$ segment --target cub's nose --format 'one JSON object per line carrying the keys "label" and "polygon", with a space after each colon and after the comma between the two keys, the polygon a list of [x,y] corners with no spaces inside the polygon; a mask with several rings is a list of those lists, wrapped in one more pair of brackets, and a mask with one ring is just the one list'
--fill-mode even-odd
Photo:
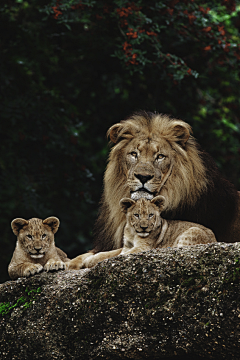
{"label": "cub's nose", "polygon": [[153,175],[148,175],[134,174],[134,176],[140,180],[143,185],[148,181],[153,178]]}
{"label": "cub's nose", "polygon": [[147,226],[141,226],[141,229],[146,230],[147,228]]}
{"label": "cub's nose", "polygon": [[34,248],[37,252],[41,252],[39,251],[43,248],[40,246],[35,246]]}

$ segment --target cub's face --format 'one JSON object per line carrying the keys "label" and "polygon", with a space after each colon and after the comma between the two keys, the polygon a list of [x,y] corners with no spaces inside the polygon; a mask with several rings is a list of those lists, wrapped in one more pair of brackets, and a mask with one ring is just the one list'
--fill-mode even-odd
{"label": "cub's face", "polygon": [[159,227],[161,223],[161,219],[160,215],[162,210],[165,199],[163,196],[157,196],[150,201],[144,198],[141,198],[136,201],[131,199],[125,198],[120,201],[120,205],[122,209],[127,215],[127,224],[132,227],[137,234],[141,237],[147,237],[154,230]]}
{"label": "cub's face", "polygon": [[19,218],[12,221],[12,228],[15,235],[17,235],[18,244],[22,249],[22,250],[28,254],[33,258],[42,258],[54,243],[54,234],[57,230],[59,226],[59,221],[56,217],[51,217],[44,220],[33,218],[29,220],[19,219]]}

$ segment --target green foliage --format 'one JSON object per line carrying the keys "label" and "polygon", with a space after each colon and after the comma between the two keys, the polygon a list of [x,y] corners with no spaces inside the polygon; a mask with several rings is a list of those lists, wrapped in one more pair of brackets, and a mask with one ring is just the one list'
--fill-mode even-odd
{"label": "green foliage", "polygon": [[111,1],[43,0],[38,1],[10,0],[0,6],[1,53],[0,68],[0,109],[1,117],[0,138],[0,212],[2,281],[7,278],[7,265],[10,261],[15,239],[10,228],[10,221],[16,217],[30,218],[35,216],[42,218],[53,215],[60,217],[61,225],[55,242],[72,257],[91,248],[93,229],[102,187],[102,179],[109,149],[105,135],[108,127],[124,118],[135,110],[142,109],[167,113],[183,119],[191,124],[196,137],[205,149],[211,153],[224,174],[239,186],[240,165],[239,156],[240,126],[239,62],[240,58],[239,35],[239,1],[224,0],[221,4],[217,1],[137,1],[115,0]]}
{"label": "green foliage", "polygon": [[6,302],[0,303],[0,315],[5,316],[3,315],[10,314],[13,309],[17,307],[21,307],[24,310],[30,307],[32,304],[36,299],[35,295],[40,294],[41,292],[41,287],[38,287],[40,288],[29,290],[27,287],[25,290],[26,296],[22,296],[18,299],[17,299],[16,303],[12,304],[10,302]]}

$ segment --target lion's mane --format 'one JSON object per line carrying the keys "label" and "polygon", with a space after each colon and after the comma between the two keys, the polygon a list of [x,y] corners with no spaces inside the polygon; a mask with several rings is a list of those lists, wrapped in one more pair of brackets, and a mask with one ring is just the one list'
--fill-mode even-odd
{"label": "lion's mane", "polygon": [[173,119],[166,115],[143,112],[134,114],[129,118],[111,127],[108,132],[111,141],[114,145],[111,150],[104,178],[104,188],[99,215],[95,228],[96,239],[94,252],[111,250],[121,247],[123,230],[126,222],[125,215],[121,212],[119,202],[124,197],[130,197],[130,193],[123,164],[125,151],[132,139],[138,137],[140,141],[153,136],[166,139],[177,155],[171,173],[161,191],[161,195],[165,196],[167,203],[166,210],[161,214],[168,219],[175,219],[196,222],[212,229],[219,242],[223,239],[229,229],[237,211],[238,194],[233,185],[221,176],[214,162],[206,152],[202,151],[192,135],[190,125],[181,120]]}

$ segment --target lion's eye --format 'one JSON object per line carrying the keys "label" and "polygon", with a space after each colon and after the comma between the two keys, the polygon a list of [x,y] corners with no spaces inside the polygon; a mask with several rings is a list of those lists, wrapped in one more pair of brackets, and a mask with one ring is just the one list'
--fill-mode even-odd
{"label": "lion's eye", "polygon": [[130,153],[133,157],[137,158],[137,152],[133,151]]}
{"label": "lion's eye", "polygon": [[27,233],[27,237],[30,239],[32,239],[32,235],[28,234]]}
{"label": "lion's eye", "polygon": [[46,238],[46,234],[43,234],[42,237],[42,239]]}
{"label": "lion's eye", "polygon": [[163,160],[166,156],[162,154],[158,154],[156,158],[156,160]]}
{"label": "lion's eye", "polygon": [[154,215],[155,214],[149,214],[149,218],[152,218]]}
{"label": "lion's eye", "polygon": [[137,218],[139,218],[139,214],[135,214],[133,215]]}

